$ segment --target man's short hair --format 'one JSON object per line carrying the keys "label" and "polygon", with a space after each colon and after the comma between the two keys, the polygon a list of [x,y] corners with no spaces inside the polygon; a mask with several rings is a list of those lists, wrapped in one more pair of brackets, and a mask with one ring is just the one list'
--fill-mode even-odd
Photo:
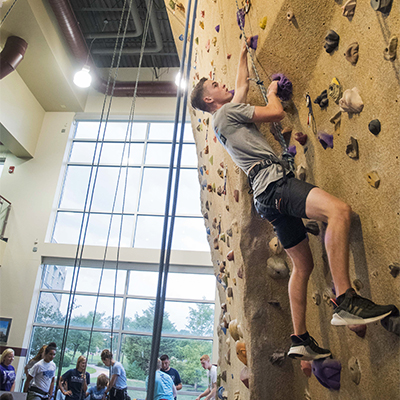
{"label": "man's short hair", "polygon": [[161,370],[162,364],[161,360],[159,357],[157,360],[157,366],[156,370]]}
{"label": "man's short hair", "polygon": [[210,357],[207,355],[203,355],[202,357],[201,355],[200,361],[204,361],[202,360],[210,362]]}
{"label": "man's short hair", "polygon": [[207,112],[211,112],[209,110],[208,104],[204,101],[204,84],[208,79],[204,77],[200,79],[200,80],[194,88],[191,93],[191,104],[193,108],[203,111]]}
{"label": "man's short hair", "polygon": [[161,356],[160,359],[162,361],[169,360],[169,356],[166,354],[165,354]]}

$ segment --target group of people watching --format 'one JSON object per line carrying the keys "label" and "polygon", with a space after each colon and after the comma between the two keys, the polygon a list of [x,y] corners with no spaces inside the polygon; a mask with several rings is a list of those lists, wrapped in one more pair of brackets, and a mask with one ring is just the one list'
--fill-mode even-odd
{"label": "group of people watching", "polygon": [[[127,388],[127,380],[125,370],[121,363],[114,360],[111,351],[106,349],[101,352],[101,359],[104,365],[110,369],[110,381],[105,374],[98,375],[96,386],[90,386],[90,374],[86,372],[87,362],[86,357],[81,355],[77,361],[76,368],[70,369],[61,376],[58,385],[59,391],[56,400],[83,400],[89,396],[89,400],[103,400],[107,397],[111,400],[130,400]],[[56,343],[52,342],[47,345],[42,346],[37,355],[30,360],[25,367],[26,378],[23,390],[27,395],[27,400],[46,400],[52,398],[55,384],[56,365],[53,361],[56,355],[57,348]],[[182,382],[178,371],[170,366],[170,358],[165,354],[158,359],[155,379],[154,398],[145,400],[177,400],[177,391],[182,390]],[[1,354],[0,371],[0,391],[13,392],[15,387],[15,370],[12,364],[14,357],[14,350],[7,349]],[[202,366],[207,372],[208,387],[196,400],[203,398],[207,400],[216,400],[216,391],[217,367],[212,365],[208,355],[203,355],[200,360]],[[146,382],[146,391],[148,386],[148,376]]]}

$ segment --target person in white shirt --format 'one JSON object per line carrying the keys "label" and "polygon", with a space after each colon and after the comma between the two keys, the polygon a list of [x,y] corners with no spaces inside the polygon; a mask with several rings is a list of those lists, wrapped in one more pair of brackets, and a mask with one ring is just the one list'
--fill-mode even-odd
{"label": "person in white shirt", "polygon": [[27,396],[27,400],[42,400],[51,398],[53,393],[56,366],[53,360],[56,354],[56,344],[53,342],[46,347],[44,354],[44,358],[38,362],[29,370],[23,391],[28,393]]}
{"label": "person in white shirt", "polygon": [[205,396],[205,400],[216,400],[217,384],[217,366],[212,364],[208,355],[203,355],[200,359],[202,367],[207,371],[208,388],[201,394],[195,399],[198,400]]}

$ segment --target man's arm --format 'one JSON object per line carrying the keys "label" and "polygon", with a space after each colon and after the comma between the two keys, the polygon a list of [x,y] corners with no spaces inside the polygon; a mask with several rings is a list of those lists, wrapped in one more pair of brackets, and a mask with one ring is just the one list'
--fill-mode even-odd
{"label": "man's arm", "polygon": [[[232,100],[233,103],[245,103],[247,99],[247,95],[249,88],[249,75],[247,57],[248,51],[245,42],[244,42],[240,53],[237,73],[236,78],[235,88],[235,92],[234,96]],[[247,39],[247,43],[250,44],[251,37]]]}
{"label": "man's arm", "polygon": [[215,398],[216,398],[217,388],[217,386],[216,381],[214,384],[213,382],[212,389],[209,394],[206,398],[205,400],[209,400]]}
{"label": "man's arm", "polygon": [[207,388],[204,392],[197,397],[196,400],[200,400],[201,398],[206,396],[211,392],[209,388]]}
{"label": "man's arm", "polygon": [[279,122],[284,118],[285,114],[280,100],[277,96],[277,92],[278,88],[277,81],[273,81],[268,88],[268,104],[265,106],[255,106],[255,110],[253,115],[252,122]]}
{"label": "man's arm", "polygon": [[114,386],[118,376],[117,374],[113,374],[110,381],[108,385],[108,388],[106,392],[107,394]]}

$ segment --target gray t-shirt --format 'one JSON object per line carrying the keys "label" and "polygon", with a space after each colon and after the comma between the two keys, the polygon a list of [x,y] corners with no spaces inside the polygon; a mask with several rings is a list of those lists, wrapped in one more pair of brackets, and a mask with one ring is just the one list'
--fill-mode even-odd
{"label": "gray t-shirt", "polygon": [[[251,121],[253,117],[255,107],[248,104],[230,102],[224,105],[213,114],[213,125],[215,133],[221,143],[230,155],[235,163],[247,174],[254,164],[263,160],[270,155],[276,156],[272,149],[265,138]],[[281,165],[275,163],[270,166],[259,171],[253,181],[252,189],[255,198],[264,192],[269,184],[283,178],[283,173]]]}

